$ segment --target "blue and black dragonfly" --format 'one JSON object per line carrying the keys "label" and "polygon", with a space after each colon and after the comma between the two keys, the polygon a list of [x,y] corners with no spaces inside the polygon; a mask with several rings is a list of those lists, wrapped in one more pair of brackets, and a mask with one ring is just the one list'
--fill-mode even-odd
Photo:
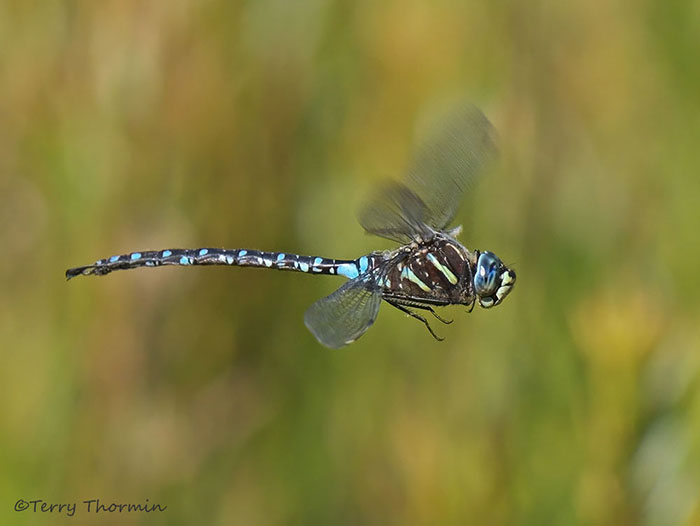
{"label": "blue and black dragonfly", "polygon": [[104,275],[116,270],[169,265],[221,265],[269,268],[317,274],[339,275],[349,279],[339,289],[311,305],[305,314],[305,324],[321,344],[331,348],[340,348],[358,339],[375,321],[382,300],[423,323],[434,337],[439,340],[425,317],[416,311],[430,312],[441,323],[452,323],[435,313],[434,307],[461,304],[473,308],[477,300],[484,309],[499,305],[515,285],[516,275],[494,254],[487,251],[469,250],[456,239],[462,227],[448,229],[462,200],[466,189],[496,153],[494,129],[482,112],[472,105],[454,112],[420,144],[402,181],[389,183],[380,188],[359,214],[359,222],[367,232],[398,242],[400,246],[393,250],[373,252],[353,260],[345,260],[248,249],[197,248],[134,252],[99,260],[91,265],[66,270],[67,279],[82,275]]}

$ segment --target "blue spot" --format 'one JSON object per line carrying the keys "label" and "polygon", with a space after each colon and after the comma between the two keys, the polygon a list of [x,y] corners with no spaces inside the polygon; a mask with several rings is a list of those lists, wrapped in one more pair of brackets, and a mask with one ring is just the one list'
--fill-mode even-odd
{"label": "blue spot", "polygon": [[365,255],[359,259],[360,273],[363,273],[367,271],[368,267],[368,259]]}
{"label": "blue spot", "polygon": [[142,256],[142,254],[137,252],[136,253],[132,253],[130,257],[131,257],[132,260],[137,260],[141,258]]}
{"label": "blue spot", "polygon": [[304,262],[300,262],[299,265],[300,270],[303,272],[308,272],[309,268],[309,266],[308,264]]}
{"label": "blue spot", "polygon": [[350,279],[356,278],[359,274],[357,266],[353,263],[345,263],[337,266],[337,273]]}
{"label": "blue spot", "polygon": [[230,265],[232,265],[234,261],[234,258],[231,256],[226,256],[226,262]]}
{"label": "blue spot", "polygon": [[238,254],[238,257],[242,257],[246,255],[247,254],[247,250],[240,250]]}
{"label": "blue spot", "polygon": [[109,260],[112,264],[113,263],[117,261],[118,261],[120,256],[113,256],[109,258]]}
{"label": "blue spot", "polygon": [[161,253],[162,257],[168,257],[173,254],[172,253],[170,250],[166,250]]}
{"label": "blue spot", "polygon": [[147,261],[145,262],[146,266],[155,266],[155,262],[151,261]]}
{"label": "blue spot", "polygon": [[199,256],[203,256],[207,254],[208,253],[208,249],[204,248],[199,251]]}
{"label": "blue spot", "polygon": [[190,263],[190,261],[188,257],[184,256],[182,256],[179,261],[179,264],[184,265],[189,265]]}
{"label": "blue spot", "polygon": [[313,264],[317,266],[321,264],[323,260],[322,258],[318,257],[317,256],[314,260]]}
{"label": "blue spot", "polygon": [[283,261],[281,260],[285,259],[285,254],[283,253],[279,253],[277,257],[277,261]]}

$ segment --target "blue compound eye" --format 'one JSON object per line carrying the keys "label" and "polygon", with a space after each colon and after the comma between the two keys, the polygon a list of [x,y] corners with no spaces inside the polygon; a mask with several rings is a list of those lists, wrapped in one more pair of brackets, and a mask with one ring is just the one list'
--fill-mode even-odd
{"label": "blue compound eye", "polygon": [[491,295],[496,291],[498,274],[499,270],[502,265],[501,261],[493,254],[489,252],[483,252],[478,258],[474,280],[475,293],[479,296],[487,296]]}

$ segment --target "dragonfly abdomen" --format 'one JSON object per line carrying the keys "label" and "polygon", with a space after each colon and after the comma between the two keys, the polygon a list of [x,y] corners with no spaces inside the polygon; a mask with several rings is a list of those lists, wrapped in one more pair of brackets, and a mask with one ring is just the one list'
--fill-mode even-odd
{"label": "dragonfly abdomen", "polygon": [[319,274],[337,274],[352,279],[367,270],[370,262],[367,256],[352,260],[343,260],[278,252],[272,252],[249,249],[233,249],[199,248],[197,249],[169,249],[157,251],[144,251],[118,255],[96,261],[94,264],[70,269],[66,271],[67,280],[79,275],[105,275],[114,271],[144,267],[154,267],[168,265],[182,266],[203,265],[245,266]]}

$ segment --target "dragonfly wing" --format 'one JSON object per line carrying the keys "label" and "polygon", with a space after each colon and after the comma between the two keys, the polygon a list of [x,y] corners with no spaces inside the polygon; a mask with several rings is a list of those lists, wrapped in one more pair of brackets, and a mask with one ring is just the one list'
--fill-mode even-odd
{"label": "dragonfly wing", "polygon": [[367,232],[403,243],[419,239],[428,240],[434,231],[443,231],[452,221],[463,199],[466,190],[479,174],[486,163],[497,155],[494,129],[482,112],[470,104],[455,111],[437,127],[433,128],[419,144],[402,183],[390,183],[382,187],[361,211],[358,219]]}
{"label": "dragonfly wing", "polygon": [[426,205],[416,194],[404,185],[394,182],[384,185],[361,210],[358,218],[360,223],[367,232],[402,243],[410,242],[418,237],[428,239],[432,231],[425,225]]}
{"label": "dragonfly wing", "polygon": [[377,316],[381,300],[379,292],[371,290],[361,277],[347,282],[333,293],[317,301],[309,307],[305,314],[304,320],[307,327],[321,344],[331,348],[340,348],[358,339],[374,322]]}
{"label": "dragonfly wing", "polygon": [[405,178],[406,185],[425,203],[425,211],[423,219],[427,225],[436,230],[444,230],[452,221],[464,197],[464,193],[481,172],[485,164],[497,156],[496,133],[490,122],[479,109],[471,105],[467,105],[454,112],[436,128],[429,132],[417,148]]}

